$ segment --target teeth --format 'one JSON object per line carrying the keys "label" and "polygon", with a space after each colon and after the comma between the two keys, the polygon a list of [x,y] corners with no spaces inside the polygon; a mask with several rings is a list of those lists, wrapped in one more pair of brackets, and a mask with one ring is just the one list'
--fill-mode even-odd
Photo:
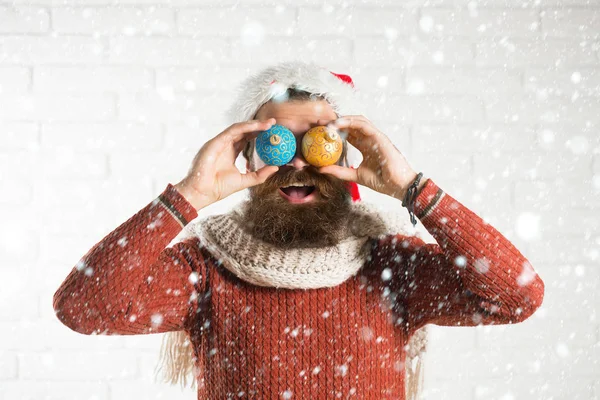
{"label": "teeth", "polygon": [[298,187],[311,186],[313,186],[305,183],[293,183],[284,187],[288,187],[294,186]]}

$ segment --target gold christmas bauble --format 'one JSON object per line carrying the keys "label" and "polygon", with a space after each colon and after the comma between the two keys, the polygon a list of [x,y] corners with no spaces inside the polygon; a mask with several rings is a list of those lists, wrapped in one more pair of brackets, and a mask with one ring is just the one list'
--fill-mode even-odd
{"label": "gold christmas bauble", "polygon": [[343,147],[343,142],[341,137],[335,130],[322,126],[318,126],[311,129],[305,133],[302,139],[302,153],[307,162],[314,166],[319,167],[335,164],[339,159],[342,153]]}

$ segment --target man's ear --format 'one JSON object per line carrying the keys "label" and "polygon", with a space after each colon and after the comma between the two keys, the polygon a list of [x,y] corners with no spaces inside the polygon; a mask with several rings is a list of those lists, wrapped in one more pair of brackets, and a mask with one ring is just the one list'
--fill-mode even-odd
{"label": "man's ear", "polygon": [[345,139],[343,142],[343,146],[342,153],[340,156],[340,157],[336,163],[338,165],[347,167],[349,166],[347,158],[348,152],[348,145]]}
{"label": "man's ear", "polygon": [[243,155],[246,160],[246,170],[247,172],[250,171],[250,157],[252,156],[250,153],[251,142],[247,142],[243,150]]}

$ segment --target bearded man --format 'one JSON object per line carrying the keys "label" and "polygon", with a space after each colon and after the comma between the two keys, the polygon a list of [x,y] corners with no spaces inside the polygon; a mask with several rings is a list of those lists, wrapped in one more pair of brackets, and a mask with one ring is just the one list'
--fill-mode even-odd
{"label": "bearded man", "polygon": [[[167,332],[161,351],[168,382],[187,384],[188,376],[197,388],[198,399],[256,398],[263,399],[323,399],[355,397],[361,399],[416,399],[420,383],[419,374],[425,339],[425,325],[460,326],[519,323],[529,318],[542,303],[545,285],[528,261],[503,235],[442,189],[432,180],[413,170],[389,138],[356,110],[352,78],[309,63],[287,62],[263,70],[245,80],[230,113],[233,124],[205,144],[196,155],[186,177],[175,185],[169,184],[160,195],[96,244],[77,264],[54,295],[53,304],[59,321],[81,334],[135,335]],[[340,132],[345,141],[342,156],[336,164],[318,168],[310,164],[300,151],[303,135],[317,125]],[[289,128],[297,142],[297,152],[286,165],[266,165],[256,151],[256,136],[276,124]],[[357,183],[398,200],[398,209],[406,207],[414,225],[417,217],[438,243],[425,243],[417,234],[410,234],[398,218],[360,199]],[[196,219],[199,210],[245,188],[250,196],[228,213]],[[359,150],[363,159],[357,168],[350,167],[349,150]],[[246,160],[246,173],[241,173],[235,163],[241,153]]]}

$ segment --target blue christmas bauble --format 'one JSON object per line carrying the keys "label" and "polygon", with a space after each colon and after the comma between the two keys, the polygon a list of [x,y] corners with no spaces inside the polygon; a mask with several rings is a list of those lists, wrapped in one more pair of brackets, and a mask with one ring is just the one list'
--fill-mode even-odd
{"label": "blue christmas bauble", "polygon": [[296,139],[293,133],[287,128],[281,125],[274,125],[269,129],[261,132],[256,139],[256,152],[262,161],[269,165],[281,166],[286,164],[294,158],[296,151]]}

